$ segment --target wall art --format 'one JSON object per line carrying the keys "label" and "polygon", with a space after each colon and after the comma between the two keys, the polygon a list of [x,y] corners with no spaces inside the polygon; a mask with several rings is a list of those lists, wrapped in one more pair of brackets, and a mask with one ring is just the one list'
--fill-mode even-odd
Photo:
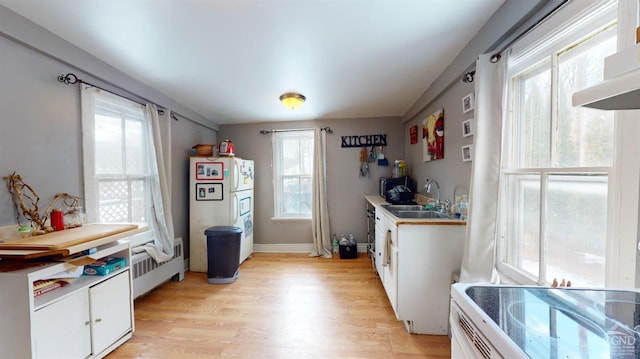
{"label": "wall art", "polygon": [[462,156],[462,160],[463,162],[467,162],[472,161],[473,151],[473,145],[466,145],[461,147]]}
{"label": "wall art", "polygon": [[467,120],[462,122],[462,129],[463,137],[465,137],[472,136],[473,134],[472,120],[470,119]]}
{"label": "wall art", "polygon": [[444,158],[444,109],[440,109],[435,112],[423,120],[422,127],[423,149],[423,161],[427,162],[432,160]]}
{"label": "wall art", "polygon": [[416,125],[410,127],[410,144],[416,144],[418,141],[418,126]]}
{"label": "wall art", "polygon": [[474,110],[474,95],[473,93],[469,93],[469,94],[462,98],[462,105],[463,113],[467,113],[473,110]]}
{"label": "wall art", "polygon": [[376,134],[374,135],[359,135],[341,136],[341,148],[359,147],[382,146],[387,146],[386,134]]}

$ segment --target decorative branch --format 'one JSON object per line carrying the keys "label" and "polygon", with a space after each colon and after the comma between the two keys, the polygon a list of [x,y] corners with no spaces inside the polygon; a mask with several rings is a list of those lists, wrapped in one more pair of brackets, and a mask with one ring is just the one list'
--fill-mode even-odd
{"label": "decorative branch", "polygon": [[[22,226],[23,224],[19,219],[23,217],[31,222],[35,226],[34,231],[44,229],[44,225],[47,219],[46,213],[44,217],[40,217],[38,205],[40,198],[32,187],[23,182],[22,177],[14,172],[13,174],[4,178],[7,182],[9,192],[16,210],[18,224]],[[24,203],[26,199],[28,203]]]}
{"label": "decorative branch", "polygon": [[33,227],[33,235],[42,234],[53,231],[53,228],[45,226],[50,210],[60,199],[64,205],[69,208],[78,207],[81,198],[67,193],[62,193],[56,194],[51,202],[46,206],[43,215],[40,214],[38,205],[40,198],[33,188],[24,182],[19,174],[14,173],[9,176],[3,177],[7,182],[8,189],[16,212],[16,218],[19,225],[22,226],[21,218],[30,221],[29,226]]}

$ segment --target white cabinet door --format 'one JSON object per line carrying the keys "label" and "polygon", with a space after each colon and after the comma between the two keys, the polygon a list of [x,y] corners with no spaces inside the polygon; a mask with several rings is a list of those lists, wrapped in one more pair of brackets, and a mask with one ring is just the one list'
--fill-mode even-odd
{"label": "white cabinet door", "polygon": [[38,310],[34,313],[35,349],[35,358],[85,358],[91,354],[91,334],[89,312],[89,301],[88,290],[84,289]]}
{"label": "white cabinet door", "polygon": [[397,227],[392,222],[387,220],[385,227],[385,243],[387,235],[390,241],[388,257],[388,262],[386,266],[383,266],[383,284],[392,307],[398,319],[403,319],[398,316],[398,244]]}
{"label": "white cabinet door", "polygon": [[127,333],[132,327],[132,320],[131,299],[129,275],[130,271],[126,270],[118,275],[92,287],[89,289],[92,327],[93,332],[92,341],[92,347],[94,355],[98,354],[114,343],[118,339]]}
{"label": "white cabinet door", "polygon": [[425,226],[401,225],[398,230],[399,246],[399,258],[398,307],[401,320],[412,320],[412,327],[413,333],[443,335],[447,334],[448,328],[451,280],[452,274],[460,270],[464,248],[465,227],[456,225],[444,226]]}
{"label": "white cabinet door", "polygon": [[385,244],[384,217],[382,214],[382,210],[376,208],[375,213],[375,263],[376,271],[383,281],[383,270],[382,263],[383,247]]}

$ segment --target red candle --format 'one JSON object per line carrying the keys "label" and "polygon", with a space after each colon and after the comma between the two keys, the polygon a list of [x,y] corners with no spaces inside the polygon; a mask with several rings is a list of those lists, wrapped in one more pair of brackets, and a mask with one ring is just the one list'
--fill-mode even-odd
{"label": "red candle", "polygon": [[64,222],[63,218],[64,212],[60,209],[53,209],[51,212],[50,216],[51,220],[51,225],[54,229],[55,231],[59,231],[64,230]]}

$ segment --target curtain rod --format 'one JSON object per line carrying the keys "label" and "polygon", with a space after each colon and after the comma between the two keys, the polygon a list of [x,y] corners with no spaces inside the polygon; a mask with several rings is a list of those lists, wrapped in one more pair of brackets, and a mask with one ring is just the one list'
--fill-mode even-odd
{"label": "curtain rod", "polygon": [[[558,11],[570,1],[568,0],[555,0],[544,5],[537,10],[539,12],[544,10],[544,15],[538,19],[534,19],[530,25],[520,33],[510,35],[511,39],[508,38],[503,41],[503,45],[497,50],[492,50],[493,54],[490,60],[493,63],[497,63],[501,58],[501,53],[526,35],[530,33],[543,22]],[[463,83],[472,83],[476,72],[474,69],[463,74],[462,79]],[[475,63],[471,66],[474,67]]]}
{"label": "curtain rod", "polygon": [[501,53],[512,45],[519,40],[530,33],[542,23],[546,20],[551,16],[556,13],[565,5],[570,1],[568,0],[554,0],[556,1],[551,1],[547,4],[539,9],[538,11],[545,11],[545,14],[540,18],[533,21],[528,27],[511,39],[498,50],[493,53],[492,60],[496,57],[498,58],[493,62],[499,61]]}
{"label": "curtain rod", "polygon": [[[283,129],[263,130],[259,131],[261,134],[265,134],[282,132],[286,132],[303,131],[313,130],[313,128],[300,128],[298,129]],[[323,127],[319,129],[328,133],[333,133],[333,132],[330,127]]]}
{"label": "curtain rod", "polygon": [[[116,87],[136,97],[134,98],[113,92],[102,87],[85,81],[78,78],[74,73],[68,73],[65,75],[60,74],[57,78],[57,80],[67,85],[72,85],[77,83],[81,83],[92,86],[99,89],[104,91],[124,98],[141,105],[145,105],[147,103],[154,103],[147,99],[138,95],[131,93],[125,89],[114,85]],[[186,117],[178,113],[174,114],[172,110],[170,116],[173,120],[177,121],[179,120],[176,116],[176,114],[186,119]],[[159,114],[164,114],[164,109],[158,109]],[[144,101],[146,102],[141,102],[141,100]]]}

